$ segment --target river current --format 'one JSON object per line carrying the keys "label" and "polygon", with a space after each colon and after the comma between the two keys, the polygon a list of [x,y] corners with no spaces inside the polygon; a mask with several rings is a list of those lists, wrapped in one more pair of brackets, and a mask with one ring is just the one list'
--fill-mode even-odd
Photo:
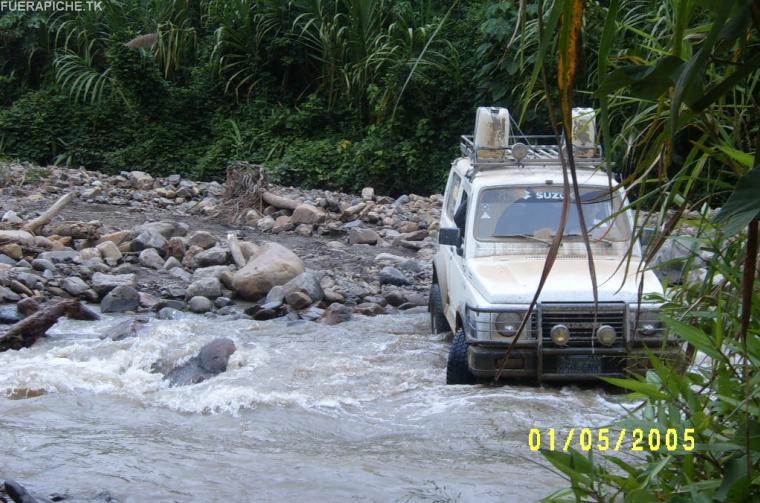
{"label": "river current", "polygon": [[[77,501],[100,501],[95,495],[106,490],[121,502],[310,501],[522,501],[535,501],[563,486],[563,481],[527,443],[529,428],[556,429],[610,424],[625,413],[619,397],[597,388],[516,386],[446,386],[444,377],[448,343],[429,333],[427,314],[418,313],[360,318],[333,327],[311,322],[216,321],[195,315],[182,320],[153,320],[135,337],[113,342],[107,335],[124,317],[107,317],[97,322],[63,320],[30,349],[0,353],[0,476],[19,480],[34,494],[67,493]],[[179,365],[197,353],[201,346],[217,337],[230,337],[238,347],[224,373],[200,384],[171,388],[153,368]]]}

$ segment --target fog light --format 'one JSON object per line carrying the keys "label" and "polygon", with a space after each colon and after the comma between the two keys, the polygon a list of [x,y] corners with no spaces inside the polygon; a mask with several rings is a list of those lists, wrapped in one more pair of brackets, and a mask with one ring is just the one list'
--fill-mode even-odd
{"label": "fog light", "polygon": [[643,325],[639,328],[639,332],[644,335],[652,335],[656,333],[657,329],[657,328],[654,324],[648,323]]}
{"label": "fog light", "polygon": [[597,331],[597,337],[600,343],[606,346],[611,346],[615,343],[616,339],[616,333],[614,328],[608,325],[602,325]]}
{"label": "fog light", "polygon": [[558,345],[563,346],[567,344],[569,340],[570,336],[570,332],[568,328],[564,325],[558,324],[551,328],[550,335],[553,342]]}

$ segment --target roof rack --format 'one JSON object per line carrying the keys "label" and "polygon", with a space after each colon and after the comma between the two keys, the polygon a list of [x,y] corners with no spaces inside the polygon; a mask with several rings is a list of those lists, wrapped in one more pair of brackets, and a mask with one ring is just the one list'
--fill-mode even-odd
{"label": "roof rack", "polygon": [[[474,168],[479,171],[490,168],[519,167],[534,164],[561,163],[561,156],[565,149],[561,146],[556,144],[556,138],[550,135],[518,136],[514,135],[510,137],[511,145],[504,147],[488,147],[475,145],[472,135],[461,135],[460,148],[462,155],[469,158]],[[577,167],[597,169],[603,161],[601,146],[582,147],[575,145],[574,150]]]}

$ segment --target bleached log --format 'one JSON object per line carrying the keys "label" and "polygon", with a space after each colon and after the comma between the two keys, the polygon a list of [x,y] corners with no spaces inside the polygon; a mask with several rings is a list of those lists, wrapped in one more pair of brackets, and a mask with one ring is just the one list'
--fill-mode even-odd
{"label": "bleached log", "polygon": [[72,192],[61,197],[49,208],[40,215],[23,226],[23,230],[28,232],[35,233],[37,229],[48,223],[63,210],[62,209],[72,201],[74,197],[74,193]]}
{"label": "bleached log", "polygon": [[265,191],[262,195],[262,199],[268,204],[277,208],[284,209],[293,210],[301,204],[300,202],[274,194],[270,192]]}
{"label": "bleached log", "polygon": [[234,262],[240,268],[244,267],[246,263],[246,260],[241,249],[240,244],[237,237],[234,233],[228,233],[227,238],[229,248]]}

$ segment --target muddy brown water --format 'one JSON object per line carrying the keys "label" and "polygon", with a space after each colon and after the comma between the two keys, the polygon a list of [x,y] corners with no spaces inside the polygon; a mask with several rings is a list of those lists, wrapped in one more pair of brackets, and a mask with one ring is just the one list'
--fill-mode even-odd
{"label": "muddy brown water", "polygon": [[[52,329],[50,337],[25,350],[0,354],[0,476],[20,480],[35,495],[65,492],[80,501],[96,501],[95,495],[105,489],[122,502],[251,501],[534,501],[561,487],[563,482],[527,444],[529,429],[609,424],[624,413],[620,397],[594,388],[514,386],[446,386],[444,365],[448,344],[429,333],[424,312],[369,318],[361,317],[334,327],[305,322],[214,321],[201,317],[170,321],[152,320],[137,337],[116,342],[100,338],[124,318],[107,317],[97,322],[62,321]],[[203,344],[219,336],[231,337],[238,348],[226,373],[194,386],[171,388],[151,368],[158,362],[175,365],[193,356]]]}

